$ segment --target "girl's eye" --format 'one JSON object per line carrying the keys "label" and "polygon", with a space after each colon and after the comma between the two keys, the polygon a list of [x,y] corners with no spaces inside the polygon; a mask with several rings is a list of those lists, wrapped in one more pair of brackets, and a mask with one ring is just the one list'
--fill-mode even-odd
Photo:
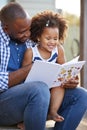
{"label": "girl's eye", "polygon": [[50,40],[50,38],[45,38],[48,40]]}
{"label": "girl's eye", "polygon": [[45,39],[48,40],[53,40],[57,41],[59,39],[57,38],[52,38],[54,39],[48,38]]}
{"label": "girl's eye", "polygon": [[54,40],[58,40],[56,37]]}

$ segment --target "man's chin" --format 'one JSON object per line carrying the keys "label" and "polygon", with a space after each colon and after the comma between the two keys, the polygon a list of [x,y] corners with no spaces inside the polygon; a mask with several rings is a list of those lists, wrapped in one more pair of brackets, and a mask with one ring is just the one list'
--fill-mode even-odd
{"label": "man's chin", "polygon": [[21,43],[24,43],[28,40],[20,40]]}
{"label": "man's chin", "polygon": [[15,42],[15,43],[22,44],[26,42],[28,40],[20,40],[11,38],[11,40]]}
{"label": "man's chin", "polygon": [[22,44],[26,42],[19,40],[18,40],[12,40],[15,42],[19,44]]}
{"label": "man's chin", "polygon": [[25,43],[27,40],[28,39],[20,40],[16,39],[15,41],[20,44]]}

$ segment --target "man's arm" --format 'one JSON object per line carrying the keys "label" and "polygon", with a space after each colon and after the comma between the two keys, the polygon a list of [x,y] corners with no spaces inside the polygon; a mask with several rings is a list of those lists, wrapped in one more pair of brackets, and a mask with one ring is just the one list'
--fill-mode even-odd
{"label": "man's arm", "polygon": [[11,87],[15,86],[15,85],[19,84],[25,80],[31,68],[32,64],[30,65],[28,65],[17,70],[13,72],[11,72],[9,73],[9,77],[8,86]]}

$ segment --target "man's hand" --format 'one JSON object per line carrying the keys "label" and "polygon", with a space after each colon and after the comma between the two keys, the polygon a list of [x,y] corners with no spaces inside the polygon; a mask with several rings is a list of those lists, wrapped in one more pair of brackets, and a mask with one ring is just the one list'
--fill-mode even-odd
{"label": "man's hand", "polygon": [[63,84],[62,85],[63,88],[76,88],[79,83],[79,77],[77,75],[76,77],[71,79],[67,81]]}

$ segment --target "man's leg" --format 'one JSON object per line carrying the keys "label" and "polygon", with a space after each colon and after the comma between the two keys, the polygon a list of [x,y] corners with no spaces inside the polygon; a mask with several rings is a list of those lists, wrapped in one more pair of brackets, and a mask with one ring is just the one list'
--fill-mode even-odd
{"label": "man's leg", "polygon": [[36,130],[34,129],[40,130],[44,130],[45,126],[45,122],[47,117],[48,107],[49,107],[50,95],[49,89],[47,85],[41,82],[31,82],[29,83],[18,85],[14,87],[9,89],[5,92],[1,94],[0,95],[0,125],[11,125],[16,124],[24,120],[25,130]]}
{"label": "man's leg", "polygon": [[60,116],[61,114],[64,118],[64,121],[62,122],[56,122],[54,129],[55,130],[75,130],[80,122],[87,108],[87,90],[84,89],[80,87],[75,88],[77,89],[66,89],[64,99],[62,104],[59,110]]}

